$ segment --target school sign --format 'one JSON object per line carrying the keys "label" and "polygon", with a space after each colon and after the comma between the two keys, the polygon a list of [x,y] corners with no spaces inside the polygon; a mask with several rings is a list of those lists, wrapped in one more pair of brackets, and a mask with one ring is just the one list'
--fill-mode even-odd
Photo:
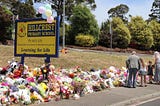
{"label": "school sign", "polygon": [[49,23],[45,20],[41,19],[25,19],[21,20],[16,20],[15,40],[15,44],[14,55],[17,56],[30,56],[47,57],[45,56],[54,57],[58,57],[59,37],[58,39],[59,35],[57,20],[56,19],[53,23]]}

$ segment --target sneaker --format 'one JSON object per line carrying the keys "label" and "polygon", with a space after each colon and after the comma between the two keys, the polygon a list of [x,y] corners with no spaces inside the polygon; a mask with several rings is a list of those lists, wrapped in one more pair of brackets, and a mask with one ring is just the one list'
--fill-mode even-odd
{"label": "sneaker", "polygon": [[148,84],[153,84],[151,80]]}
{"label": "sneaker", "polygon": [[127,88],[133,88],[131,86],[127,86]]}
{"label": "sneaker", "polygon": [[138,86],[141,87],[143,87],[143,85]]}

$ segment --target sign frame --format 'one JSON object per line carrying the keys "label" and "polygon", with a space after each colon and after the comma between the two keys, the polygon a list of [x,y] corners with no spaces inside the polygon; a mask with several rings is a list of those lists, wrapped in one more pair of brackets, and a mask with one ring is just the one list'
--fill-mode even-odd
{"label": "sign frame", "polygon": [[[55,53],[51,54],[44,53],[43,55],[43,53],[41,54],[24,53],[17,53],[17,49],[18,47],[17,43],[19,42],[17,40],[18,36],[17,38],[18,34],[17,36],[18,30],[17,32],[18,23],[22,22],[26,23],[24,22],[34,22],[38,21],[36,22],[40,21],[44,21],[42,22],[46,21],[45,25],[46,24],[54,24],[52,23],[46,23],[48,22],[44,19],[40,18],[37,18],[26,19],[16,20],[15,23],[15,34],[14,49],[14,56],[21,56],[22,58],[27,57],[44,57],[48,58],[53,57],[59,57],[59,17],[56,17],[55,28],[55,43],[54,47],[56,48],[52,48],[55,50]],[[39,36],[41,37],[42,40],[44,37]]]}

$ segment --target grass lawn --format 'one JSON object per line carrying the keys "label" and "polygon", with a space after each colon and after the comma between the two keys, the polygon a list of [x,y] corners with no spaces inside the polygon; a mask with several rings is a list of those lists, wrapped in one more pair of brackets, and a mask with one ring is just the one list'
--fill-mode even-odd
{"label": "grass lawn", "polygon": [[[67,54],[63,54],[59,52],[59,58],[51,58],[51,62],[56,68],[60,67],[65,68],[74,68],[75,66],[79,66],[84,70],[86,71],[92,69],[90,68],[98,69],[109,68],[109,66],[115,66],[116,68],[120,68],[123,66],[125,66],[125,61],[127,58],[129,54],[115,53],[94,52],[86,52],[71,50],[69,50]],[[0,67],[3,67],[7,65],[8,64],[7,62],[14,58],[18,61],[20,61],[21,58],[19,57],[14,57],[14,50],[13,46],[8,46],[0,45]],[[34,68],[43,64],[45,58],[43,57],[25,57],[25,64],[32,68]],[[145,55],[137,54],[140,56],[146,61],[144,62],[148,62],[148,60],[150,60],[154,61],[152,55]]]}

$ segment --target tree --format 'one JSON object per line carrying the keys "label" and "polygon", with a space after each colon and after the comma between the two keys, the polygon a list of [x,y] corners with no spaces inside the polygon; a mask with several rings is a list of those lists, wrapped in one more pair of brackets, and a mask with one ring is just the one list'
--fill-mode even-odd
{"label": "tree", "polygon": [[25,3],[21,3],[21,0],[0,0],[0,6],[1,4],[0,9],[1,9],[0,12],[0,36],[1,34],[0,40],[2,43],[6,43],[7,38],[8,39],[11,39],[11,36],[12,32],[11,32],[13,29],[13,24],[14,20],[13,16],[18,14],[20,18],[33,18],[35,15],[35,11],[33,7],[33,3],[32,0],[26,0],[26,2]]}
{"label": "tree", "polygon": [[112,28],[111,26],[112,30],[112,45],[114,49],[115,47],[122,48],[127,48],[130,43],[131,38],[130,33],[128,29],[125,25],[123,21],[122,22],[121,18],[117,17],[113,17],[111,22],[108,20],[104,23],[102,24],[101,29],[100,39],[99,41],[100,45],[108,47],[110,47],[111,43],[111,35],[109,31],[110,30],[110,26],[109,28],[110,24],[111,24]]}
{"label": "tree", "polygon": [[111,38],[109,30],[109,25],[110,23],[108,19],[107,21],[102,23],[101,25],[99,39],[99,45],[105,46],[106,47],[110,47],[110,36]]}
{"label": "tree", "polygon": [[160,22],[160,0],[154,0],[154,2],[152,4],[151,14],[149,14],[150,19],[148,20],[158,20],[156,21]]}
{"label": "tree", "polygon": [[153,36],[153,41],[154,39],[153,45],[153,49],[158,50],[159,52],[160,48],[160,41],[159,43],[160,39],[160,23],[156,22],[158,21],[152,20],[149,24],[149,26],[151,29]]}
{"label": "tree", "polygon": [[70,19],[71,25],[70,34],[69,32],[70,43],[74,44],[75,42],[75,36],[77,36],[79,34],[88,34],[92,35],[95,39],[96,42],[95,42],[97,45],[99,38],[99,28],[96,20],[95,19],[94,15],[91,12],[87,7],[82,5],[80,5],[76,6],[73,10],[73,14],[71,18]]}
{"label": "tree", "polygon": [[147,24],[143,19],[142,17],[138,16],[134,17],[131,18],[131,23],[130,21],[128,26],[131,34],[132,39],[131,40],[131,44],[135,46],[133,47],[136,48],[146,50],[151,48],[153,44],[153,36],[151,30]]}
{"label": "tree", "polygon": [[127,27],[126,27],[124,23],[121,19],[121,18],[118,17],[116,18],[117,17],[113,18],[111,24],[112,22],[112,40],[113,44],[112,42],[113,47],[123,48],[127,48],[130,43],[131,38],[130,33],[130,32]]}
{"label": "tree", "polygon": [[[80,4],[82,4],[86,5],[92,9],[95,9],[96,7],[95,0],[65,0],[65,15],[67,19],[68,20],[72,14],[73,10],[74,7]],[[60,23],[62,23],[63,9],[63,0],[34,0],[34,2],[49,2],[47,3],[51,4],[52,9],[56,11],[57,12],[57,16],[58,16],[62,17],[60,19]]]}
{"label": "tree", "polygon": [[[0,0],[0,4],[3,5],[7,6],[8,9],[12,11],[14,15],[17,15],[18,14],[20,18],[31,18],[35,17],[36,12],[33,6],[33,1],[31,0]],[[24,2],[21,1],[26,1]]]}
{"label": "tree", "polygon": [[11,8],[12,7],[12,3],[15,2],[17,2],[17,0],[0,0],[0,4],[1,6],[4,5],[7,7]]}
{"label": "tree", "polygon": [[128,18],[125,16],[128,12],[129,11],[129,7],[128,6],[124,4],[121,4],[117,6],[113,8],[112,7],[109,11],[108,9],[108,13],[109,17],[120,17],[124,22],[128,22]]}
{"label": "tree", "polygon": [[[26,13],[27,11],[27,15],[31,12],[32,14],[33,10],[35,12],[34,8],[33,7],[33,1],[31,0],[0,0],[0,4],[3,5],[4,5],[15,14],[19,14],[17,13],[23,14],[21,13],[26,14]],[[20,9],[23,8],[21,9],[25,8],[21,5],[23,5],[27,7],[23,10]],[[29,12],[28,14],[27,10],[29,10]],[[29,5],[24,5],[24,4],[28,4]],[[25,18],[27,18],[26,16]],[[35,16],[35,13],[34,14]]]}
{"label": "tree", "polygon": [[11,9],[11,10],[14,14],[18,14],[18,15],[20,19],[27,18],[32,18],[36,17],[35,14],[36,16],[36,12],[33,6],[33,2],[31,0],[27,0],[25,3],[21,3],[21,1],[13,2],[12,5],[13,5]]}
{"label": "tree", "polygon": [[0,6],[0,42],[3,42],[1,43],[6,44],[6,39],[8,38],[8,34],[11,32],[11,28],[10,30],[12,21],[12,15],[13,15],[11,11],[9,11],[6,7],[2,6]]}

